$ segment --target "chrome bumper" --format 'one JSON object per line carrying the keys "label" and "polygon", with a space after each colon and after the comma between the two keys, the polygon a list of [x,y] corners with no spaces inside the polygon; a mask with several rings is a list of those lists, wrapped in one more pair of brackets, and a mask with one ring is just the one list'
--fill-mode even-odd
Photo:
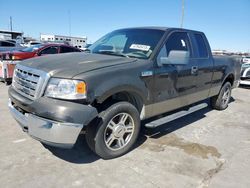
{"label": "chrome bumper", "polygon": [[28,113],[22,114],[24,113],[19,112],[12,104],[10,98],[9,101],[8,106],[12,115],[22,128],[22,129],[26,132],[32,137],[46,144],[58,147],[66,148],[70,148],[73,147],[83,127],[83,124],[76,124],[64,122],[58,122],[39,117],[35,115]]}

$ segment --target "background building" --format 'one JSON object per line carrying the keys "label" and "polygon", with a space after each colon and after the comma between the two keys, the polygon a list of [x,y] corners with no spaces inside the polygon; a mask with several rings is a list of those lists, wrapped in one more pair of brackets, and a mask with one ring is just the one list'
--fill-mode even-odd
{"label": "background building", "polygon": [[41,34],[40,37],[40,41],[43,42],[65,42],[72,46],[79,48],[84,48],[87,43],[87,37],[75,37],[59,35],[43,34]]}
{"label": "background building", "polygon": [[25,43],[27,43],[31,41],[36,41],[38,40],[34,38],[29,36],[23,36],[24,42]]}
{"label": "background building", "polygon": [[0,30],[0,40],[8,40],[15,39],[19,38],[23,36],[23,32],[11,31],[4,30]]}

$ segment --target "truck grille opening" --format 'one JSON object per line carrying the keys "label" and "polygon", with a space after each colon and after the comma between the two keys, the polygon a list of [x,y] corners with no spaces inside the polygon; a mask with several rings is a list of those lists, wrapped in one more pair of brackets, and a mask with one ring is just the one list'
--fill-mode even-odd
{"label": "truck grille opening", "polygon": [[27,67],[17,65],[15,70],[14,73],[12,84],[15,90],[22,95],[32,100],[33,100],[39,97],[42,91],[43,87],[48,79],[48,78],[47,74],[38,70],[31,69]]}

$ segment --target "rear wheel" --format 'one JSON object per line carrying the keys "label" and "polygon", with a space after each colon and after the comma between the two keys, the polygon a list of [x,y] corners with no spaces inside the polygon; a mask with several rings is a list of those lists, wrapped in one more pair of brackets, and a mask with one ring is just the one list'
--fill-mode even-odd
{"label": "rear wheel", "polygon": [[133,146],[137,139],[139,133],[140,127],[140,122],[139,113],[137,109],[131,104],[127,102],[119,102],[114,104],[99,114],[99,119],[95,121],[87,127],[86,134],[86,140],[89,146],[96,154],[105,159],[109,159],[121,156],[131,150]]}
{"label": "rear wheel", "polygon": [[222,87],[219,94],[218,95],[211,98],[211,104],[212,108],[219,110],[223,110],[227,108],[231,97],[231,89],[232,87],[230,82],[226,82]]}

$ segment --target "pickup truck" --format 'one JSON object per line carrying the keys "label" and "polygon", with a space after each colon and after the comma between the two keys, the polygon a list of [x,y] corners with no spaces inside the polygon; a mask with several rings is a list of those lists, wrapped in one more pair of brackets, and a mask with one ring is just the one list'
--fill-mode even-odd
{"label": "pickup truck", "polygon": [[13,82],[9,89],[9,108],[11,113],[24,130],[32,137],[45,144],[60,147],[69,148],[73,147],[80,133],[84,133],[88,145],[96,154],[105,159],[110,159],[123,155],[132,149],[137,140],[141,125],[141,121],[158,115],[168,113],[167,116],[142,125],[152,128],[198,110],[207,106],[203,101],[211,100],[211,105],[214,109],[223,110],[227,108],[231,94],[231,89],[238,86],[240,75],[240,59],[227,57],[213,57],[207,39],[202,32],[176,28],[154,27],[141,27],[116,30],[106,35],[90,46],[86,52],[61,54],[34,58],[19,63],[15,68]]}

